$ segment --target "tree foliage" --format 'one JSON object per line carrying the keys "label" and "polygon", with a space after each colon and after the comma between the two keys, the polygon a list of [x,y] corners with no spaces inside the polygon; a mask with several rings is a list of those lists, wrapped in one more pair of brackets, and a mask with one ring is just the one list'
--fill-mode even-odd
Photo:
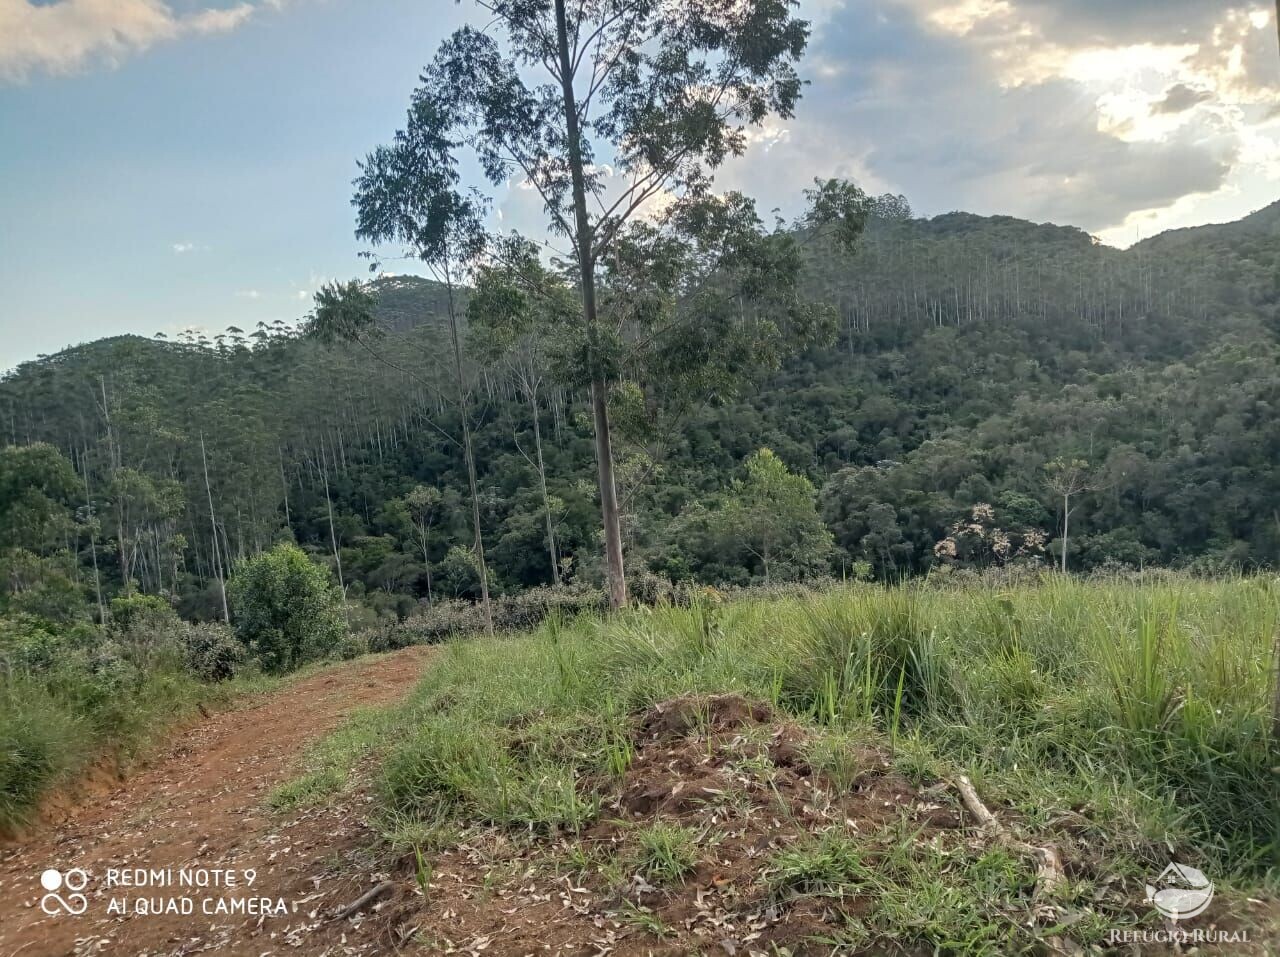
{"label": "tree foliage", "polygon": [[[875,199],[852,252],[801,223],[784,237],[757,222],[734,248],[794,249],[802,266],[794,301],[833,304],[834,332],[759,362],[745,351],[723,388],[707,378],[669,376],[638,342],[643,319],[627,320],[621,341],[631,351],[608,395],[617,441],[619,512],[632,572],[726,584],[764,578],[760,560],[726,538],[717,519],[750,455],[764,447],[818,490],[819,511],[836,544],[828,569],[837,576],[865,563],[881,579],[998,562],[993,537],[963,534],[954,559],[936,550],[984,502],[995,515],[983,528],[1009,533],[1014,562],[1026,531],[1045,536],[1044,564],[1059,560],[1066,530],[1070,571],[1159,564],[1213,570],[1273,566],[1280,561],[1279,486],[1280,244],[1265,215],[1231,226],[1161,236],[1124,252],[1096,245],[1076,230],[960,214],[911,220],[895,199]],[[108,339],[25,365],[0,383],[0,479],[4,502],[0,599],[10,611],[76,621],[109,617],[110,599],[129,589],[162,597],[190,619],[222,618],[217,572],[289,540],[336,575],[339,560],[357,618],[412,616],[421,602],[476,594],[475,570],[455,554],[441,583],[446,556],[475,542],[454,391],[445,287],[403,275],[355,285],[369,348],[342,336],[330,346],[281,328],[180,342]],[[604,576],[590,388],[573,370],[581,333],[572,277],[537,255],[538,273],[507,252],[486,260],[473,287],[457,289],[465,371],[471,385],[479,510],[495,595],[510,595],[555,581],[599,588]],[[627,310],[690,324],[673,341],[670,366],[705,346],[696,329],[698,312],[678,309],[679,280],[639,272],[635,295],[611,291],[612,267],[601,269],[602,293]],[[1069,524],[1045,463],[1089,461],[1089,488],[1071,496]],[[424,544],[415,488],[438,490]],[[744,298],[748,323],[765,322],[779,306]],[[671,276],[687,275],[688,246],[677,243]],[[723,280],[730,290],[752,271],[734,269]]]}
{"label": "tree foliage", "polygon": [[763,448],[748,457],[744,465],[745,477],[735,481],[716,520],[724,547],[743,549],[756,559],[765,582],[824,575],[828,570],[832,547],[831,534],[823,524],[816,507],[816,493],[812,484],[805,476],[792,473],[771,449]]}
{"label": "tree foliage", "polygon": [[257,556],[245,560],[235,568],[228,587],[236,634],[268,671],[285,672],[333,653],[339,646],[346,631],[341,612],[341,596],[326,571],[308,559],[305,553],[294,545],[282,544]]}

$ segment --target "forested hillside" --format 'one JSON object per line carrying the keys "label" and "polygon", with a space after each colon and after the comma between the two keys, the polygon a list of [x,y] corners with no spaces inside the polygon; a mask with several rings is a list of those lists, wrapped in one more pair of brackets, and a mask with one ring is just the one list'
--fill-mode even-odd
{"label": "forested hillside", "polygon": [[[1275,564],[1280,551],[1280,203],[1233,224],[1175,231],[1118,252],[1076,229],[958,213],[915,220],[902,198],[882,197],[852,258],[815,243],[806,247],[806,291],[837,306],[840,327],[833,343],[810,347],[764,378],[730,389],[711,384],[693,402],[658,403],[652,385],[623,367],[611,395],[629,575],[722,584],[853,573],[890,579],[940,566],[1062,561],[1064,514],[1069,514],[1066,565],[1073,570],[1157,564],[1217,569]],[[409,615],[419,603],[478,594],[466,483],[441,286],[408,276],[372,281],[386,336],[328,345],[287,324],[172,340],[111,337],[22,365],[0,383],[4,470],[6,568],[4,601],[17,608],[62,605],[69,589],[98,605],[127,587],[169,596],[192,618],[222,617],[220,582],[238,560],[290,538],[332,567],[348,595],[382,614]],[[465,345],[486,551],[495,592],[511,592],[559,581],[597,583],[603,572],[587,394],[533,336],[514,342],[475,327],[475,303]],[[47,442],[75,466],[75,484],[48,479],[49,458],[22,447]],[[58,507],[42,511],[22,498],[36,487]]]}

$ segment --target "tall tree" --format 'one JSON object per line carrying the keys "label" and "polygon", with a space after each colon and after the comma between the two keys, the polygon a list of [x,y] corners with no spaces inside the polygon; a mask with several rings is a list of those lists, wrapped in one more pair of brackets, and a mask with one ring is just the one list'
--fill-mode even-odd
{"label": "tall tree", "polygon": [[432,529],[441,516],[444,509],[444,497],[438,488],[431,486],[417,485],[403,498],[417,540],[416,544],[422,554],[425,571],[428,604],[433,604],[431,544],[430,538]]}
{"label": "tall tree", "polygon": [[447,291],[447,318],[452,350],[456,395],[472,508],[475,553],[486,622],[489,632],[493,627],[470,411],[470,393],[463,362],[456,287],[484,248],[484,201],[458,190],[459,177],[448,133],[455,119],[440,103],[417,98],[412,103],[405,128],[397,132],[391,145],[377,147],[363,162],[352,202],[357,211],[356,237],[378,244],[393,242],[406,244],[413,255],[423,262]]}
{"label": "tall tree", "polygon": [[1045,465],[1048,486],[1062,501],[1062,545],[1060,569],[1064,574],[1067,570],[1068,560],[1069,528],[1070,518],[1073,511],[1072,498],[1087,491],[1096,490],[1098,486],[1087,462],[1082,460],[1057,458]]}
{"label": "tall tree", "polygon": [[802,86],[794,67],[807,44],[808,24],[794,16],[787,0],[690,0],[677,6],[655,0],[585,0],[579,3],[488,0],[482,4],[491,21],[483,33],[466,26],[444,41],[414,100],[453,104],[458,132],[476,151],[487,176],[496,186],[518,173],[541,196],[551,229],[570,240],[582,306],[584,356],[588,373],[610,602],[615,608],[627,603],[622,541],[607,398],[617,333],[601,314],[597,297],[597,270],[627,224],[663,196],[707,192],[714,171],[727,157],[745,152],[748,127],[761,125],[771,115],[790,117]]}
{"label": "tall tree", "polygon": [[[357,210],[356,236],[376,244],[404,243],[446,289],[446,313],[453,361],[455,400],[462,428],[462,444],[471,499],[475,555],[487,628],[492,631],[489,579],[483,540],[481,509],[470,414],[470,390],[464,365],[459,324],[458,285],[484,248],[483,202],[458,190],[459,177],[448,137],[451,116],[436,104],[417,98],[410,108],[406,127],[396,133],[392,145],[377,147],[362,164],[352,202]],[[374,327],[373,300],[355,284],[327,286],[317,294],[312,326],[320,335],[357,339]]]}
{"label": "tall tree", "polygon": [[212,558],[212,563],[219,587],[219,592],[224,621],[229,624],[230,618],[226,587],[226,578],[222,569],[217,544],[218,526],[209,476],[207,453],[203,431],[199,434],[202,468],[208,505],[212,540],[214,544]]}
{"label": "tall tree", "polygon": [[493,261],[478,269],[475,288],[467,306],[468,328],[475,331],[484,351],[505,363],[529,409],[534,441],[534,455],[532,459],[515,443],[537,474],[553,585],[560,584],[559,556],[555,536],[555,507],[548,489],[541,428],[540,395],[556,345],[555,338],[572,308],[572,298],[564,283],[540,263],[535,245],[515,236],[500,240],[493,251]]}
{"label": "tall tree", "polygon": [[790,472],[784,462],[768,448],[762,448],[747,458],[744,478],[735,482],[719,517],[722,535],[727,545],[744,548],[759,561],[765,582],[772,582],[780,566],[796,578],[826,571],[833,547],[832,538],[817,510],[815,489],[806,477]]}

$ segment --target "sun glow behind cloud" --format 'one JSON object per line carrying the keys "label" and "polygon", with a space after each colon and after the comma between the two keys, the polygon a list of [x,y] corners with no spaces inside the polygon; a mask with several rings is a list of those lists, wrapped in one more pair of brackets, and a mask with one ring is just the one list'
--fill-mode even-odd
{"label": "sun glow behind cloud", "polygon": [[[846,0],[845,33],[857,51],[844,63],[834,56],[835,44],[820,45],[815,85],[857,78],[862,88],[831,93],[819,122],[802,115],[790,130],[793,163],[829,175],[831,149],[862,155],[866,172],[906,193],[925,214],[963,208],[1075,223],[1120,246],[1160,229],[1237,217],[1276,199],[1280,164],[1280,68],[1273,11],[1266,0],[1229,0],[1222,5],[1193,0],[883,0]],[[911,143],[911,148],[864,138],[869,134]],[[929,191],[949,193],[929,201]]]}

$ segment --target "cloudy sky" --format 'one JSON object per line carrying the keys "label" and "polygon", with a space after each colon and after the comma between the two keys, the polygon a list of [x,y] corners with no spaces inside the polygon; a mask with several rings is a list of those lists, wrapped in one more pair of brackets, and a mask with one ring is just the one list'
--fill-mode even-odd
{"label": "cloudy sky", "polygon": [[[361,273],[348,199],[356,160],[398,127],[419,69],[444,35],[473,13],[470,4],[439,0],[0,0],[0,368],[98,336],[298,319],[320,281]],[[815,32],[803,70],[811,82],[796,118],[761,131],[750,154],[724,171],[721,182],[756,194],[763,208],[789,208],[814,176],[848,175],[872,192],[903,192],[924,216],[959,209],[1076,224],[1119,246],[1171,227],[1234,219],[1280,198],[1280,58],[1273,0],[803,0]],[[504,225],[535,226],[529,190],[495,196]]]}

